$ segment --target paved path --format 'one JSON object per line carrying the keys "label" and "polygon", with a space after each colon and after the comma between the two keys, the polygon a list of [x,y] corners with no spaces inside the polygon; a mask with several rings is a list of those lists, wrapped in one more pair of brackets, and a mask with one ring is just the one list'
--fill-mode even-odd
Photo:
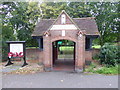
{"label": "paved path", "polygon": [[87,75],[78,73],[62,72],[45,72],[41,73],[32,74],[24,75],[3,75],[3,82],[2,84],[3,88],[118,88],[118,76],[116,75],[112,76],[100,75],[99,74]]}

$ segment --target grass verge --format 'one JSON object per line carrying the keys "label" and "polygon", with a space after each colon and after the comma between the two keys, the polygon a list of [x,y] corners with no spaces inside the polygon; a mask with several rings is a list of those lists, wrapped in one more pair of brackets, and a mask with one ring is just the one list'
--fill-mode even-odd
{"label": "grass verge", "polygon": [[90,72],[100,74],[113,75],[115,75],[120,74],[120,72],[118,72],[119,69],[117,64],[115,67],[108,67],[110,68],[107,67],[98,65],[94,63],[93,62],[90,66],[85,69],[85,72]]}

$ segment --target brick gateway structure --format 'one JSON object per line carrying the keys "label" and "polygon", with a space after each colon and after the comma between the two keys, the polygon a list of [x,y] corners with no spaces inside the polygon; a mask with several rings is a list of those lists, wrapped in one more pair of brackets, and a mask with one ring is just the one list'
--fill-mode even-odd
{"label": "brick gateway structure", "polygon": [[[93,39],[98,37],[99,35],[98,29],[96,23],[94,19],[94,17],[80,18],[72,18],[63,10],[60,15],[59,15],[57,19],[44,19],[40,20],[40,21],[36,26],[34,31],[32,35],[34,39],[35,37],[39,43],[39,47],[42,53],[42,59],[41,61],[43,62],[46,71],[54,69],[53,68],[53,47],[52,43],[59,40],[69,40],[74,42],[75,44],[75,53],[74,51],[75,66],[74,70],[78,72],[79,72],[83,71],[85,63],[90,57],[92,57],[90,52],[91,48],[92,42]],[[87,59],[86,55],[90,55],[88,59]]]}

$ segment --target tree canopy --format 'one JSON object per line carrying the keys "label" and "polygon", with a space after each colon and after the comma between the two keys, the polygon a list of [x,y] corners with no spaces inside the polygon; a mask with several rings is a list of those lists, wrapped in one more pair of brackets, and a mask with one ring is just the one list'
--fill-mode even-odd
{"label": "tree canopy", "polygon": [[99,38],[96,40],[97,44],[104,45],[104,43],[108,42],[119,41],[118,38],[119,34],[118,30],[120,29],[119,26],[119,20],[120,15],[119,11],[120,7],[120,2],[69,2],[71,1],[65,2],[42,2],[44,3],[36,2],[17,2],[13,1],[15,2],[3,2],[0,6],[0,8],[3,10],[0,12],[2,16],[2,35],[3,41],[10,40],[23,40],[27,41],[27,45],[29,46],[34,44],[34,45],[36,44],[35,40],[32,39],[31,35],[37,22],[41,19],[48,19],[52,18],[55,19],[59,15],[62,10],[64,10],[73,18],[91,17],[95,17],[97,19],[95,19],[97,23],[99,32],[100,32],[100,38]]}

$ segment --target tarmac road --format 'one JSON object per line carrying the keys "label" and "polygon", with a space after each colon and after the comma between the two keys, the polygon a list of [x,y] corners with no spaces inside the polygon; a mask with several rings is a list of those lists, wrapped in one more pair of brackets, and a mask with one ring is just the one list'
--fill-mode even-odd
{"label": "tarmac road", "polygon": [[102,75],[98,74],[88,75],[81,73],[62,72],[43,72],[41,73],[32,74],[22,75],[3,75],[2,78],[2,87],[5,88],[118,88],[118,76],[116,75]]}

